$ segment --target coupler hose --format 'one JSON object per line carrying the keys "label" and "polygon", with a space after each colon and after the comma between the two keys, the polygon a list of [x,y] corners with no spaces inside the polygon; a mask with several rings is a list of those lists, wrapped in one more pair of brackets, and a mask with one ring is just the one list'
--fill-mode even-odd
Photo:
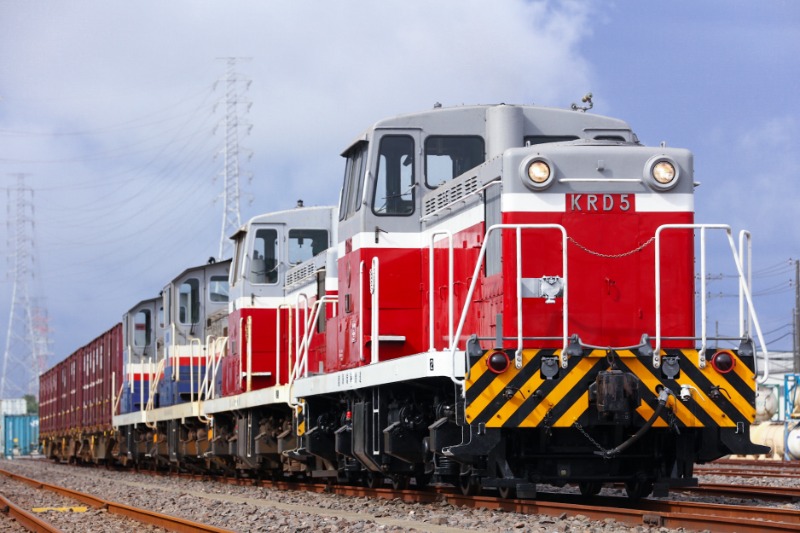
{"label": "coupler hose", "polygon": [[674,395],[670,389],[664,387],[659,393],[658,404],[653,414],[647,422],[631,437],[613,449],[595,452],[595,454],[600,455],[604,458],[609,459],[618,455],[640,439],[652,426],[661,414],[665,407],[669,397]]}

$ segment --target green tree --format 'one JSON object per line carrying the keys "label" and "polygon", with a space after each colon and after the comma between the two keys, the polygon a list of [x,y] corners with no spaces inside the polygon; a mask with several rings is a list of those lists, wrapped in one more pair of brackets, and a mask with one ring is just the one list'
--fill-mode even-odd
{"label": "green tree", "polygon": [[26,401],[26,408],[27,414],[34,414],[38,415],[39,411],[39,406],[38,399],[33,395],[28,394],[23,397]]}

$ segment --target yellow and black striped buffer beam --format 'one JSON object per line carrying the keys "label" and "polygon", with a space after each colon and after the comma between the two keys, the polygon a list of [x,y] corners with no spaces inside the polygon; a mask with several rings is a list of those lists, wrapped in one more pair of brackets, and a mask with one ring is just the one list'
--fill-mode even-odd
{"label": "yellow and black striped buffer beam", "polygon": [[[558,367],[561,350],[527,349],[522,351],[522,366],[518,370],[514,364],[514,350],[504,351],[511,362],[505,372],[495,373],[489,369],[488,359],[495,351],[491,350],[472,360],[465,382],[466,392],[465,415],[467,422],[496,428],[529,427],[569,427],[578,422],[585,426],[591,422],[590,415],[596,408],[590,393],[590,387],[596,380],[599,373],[613,368],[634,375],[638,384],[638,405],[632,405],[634,425],[640,425],[650,418],[657,406],[658,390],[667,386],[674,394],[666,404],[679,427],[734,427],[739,423],[751,423],[755,417],[754,405],[756,385],[752,357],[741,357],[733,351],[728,351],[735,363],[728,373],[719,373],[709,362],[701,369],[697,350],[662,350],[662,359],[671,358],[679,363],[679,372],[669,378],[665,377],[661,369],[653,367],[652,358],[641,356],[631,350],[585,350],[582,356],[569,358],[567,369]],[[667,427],[666,413],[656,421],[655,427]],[[687,401],[682,401],[678,396],[683,387],[691,394]],[[715,351],[711,350],[707,352],[708,361]],[[543,372],[543,363],[550,371]]]}

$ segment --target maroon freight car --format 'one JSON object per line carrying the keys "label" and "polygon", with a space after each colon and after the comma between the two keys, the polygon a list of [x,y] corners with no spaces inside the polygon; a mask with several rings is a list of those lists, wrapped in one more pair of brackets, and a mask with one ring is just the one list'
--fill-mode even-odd
{"label": "maroon freight car", "polygon": [[122,324],[118,323],[95,339],[77,350],[55,366],[40,376],[40,438],[44,445],[45,456],[68,461],[101,461],[109,457],[114,444],[112,425],[113,410],[118,408],[115,401],[122,383]]}

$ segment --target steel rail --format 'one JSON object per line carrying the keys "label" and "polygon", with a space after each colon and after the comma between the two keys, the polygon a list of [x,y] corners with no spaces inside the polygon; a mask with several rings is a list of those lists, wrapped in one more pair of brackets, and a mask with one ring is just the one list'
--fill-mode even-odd
{"label": "steel rail", "polygon": [[[625,524],[676,528],[709,529],[716,532],[761,533],[800,531],[800,511],[786,508],[712,504],[713,503],[646,499],[633,503],[624,497],[600,496],[587,500],[575,494],[540,492],[535,499],[511,499],[488,496],[463,496],[450,488],[432,487],[420,490],[395,490],[388,488],[369,488],[357,486],[315,483],[309,484],[286,480],[277,480],[155,472],[150,472],[156,475],[173,476],[216,481],[242,486],[246,485],[268,487],[281,490],[302,490],[320,493],[324,492],[344,496],[386,499],[399,499],[406,502],[430,503],[441,500],[460,507],[495,509],[526,514],[540,514],[555,517],[582,515],[590,519],[602,521],[611,518]],[[699,487],[679,489],[675,492],[694,492],[715,493],[746,498],[776,498],[797,500],[800,496],[800,489],[771,487],[715,485],[707,484]],[[196,531],[196,529],[180,530],[164,524],[157,525],[178,531]],[[207,527],[202,531],[224,531]]]}
{"label": "steel rail", "polygon": [[752,467],[748,468],[725,467],[711,468],[699,468],[695,467],[694,471],[694,475],[708,475],[731,476],[749,477],[780,478],[785,478],[798,479],[798,472],[783,472],[776,470],[763,469],[759,470]]}
{"label": "steel rail", "polygon": [[[519,499],[507,499],[489,496],[463,496],[448,488],[434,487],[421,490],[394,490],[390,488],[369,488],[357,486],[316,484],[308,485],[288,481],[250,480],[231,478],[219,479],[237,485],[255,485],[287,490],[309,490],[315,492],[326,492],[344,496],[386,499],[397,499],[409,503],[428,503],[443,501],[462,507],[496,509],[527,514],[541,514],[558,517],[565,513],[569,516],[581,514],[595,520],[610,518],[628,524],[678,528],[709,529],[722,532],[761,533],[796,531],[800,530],[800,511],[793,509],[715,504],[670,500],[666,501],[645,499],[632,504],[627,498],[611,497],[599,497],[577,504],[563,501],[563,497],[573,500],[582,498],[574,494],[540,493],[537,500]],[[732,487],[742,496],[768,497],[775,492],[774,487],[739,487]],[[702,486],[681,491],[710,491],[717,486]],[[793,489],[795,495],[800,495],[800,489]],[[786,489],[787,493],[791,493],[792,489]]]}
{"label": "steel rail", "polygon": [[58,533],[62,531],[49,523],[38,518],[12,502],[2,495],[0,495],[0,511],[17,521],[21,526],[30,531],[38,533]]}
{"label": "steel rail", "polygon": [[[468,507],[503,510],[509,512],[546,515],[556,517],[582,515],[592,520],[602,521],[611,518],[625,524],[697,530],[709,529],[716,532],[760,533],[795,532],[800,528],[800,510],[774,509],[781,513],[771,514],[772,509],[760,507],[744,507],[690,502],[645,500],[634,504],[637,508],[613,506],[621,504],[620,498],[600,498],[597,505],[517,499],[504,499],[496,497],[466,497],[458,495],[447,495],[445,499],[451,504]],[[609,505],[608,500],[618,503]]]}
{"label": "steel rail", "polygon": [[684,488],[679,490],[690,492],[720,495],[732,497],[753,498],[769,499],[775,501],[800,501],[800,488],[792,487],[761,486],[757,485],[747,485],[711,484],[701,483],[698,487]]}
{"label": "steel rail", "polygon": [[[35,488],[50,491],[79,501],[97,509],[105,509],[110,513],[127,517],[140,522],[158,526],[168,530],[183,533],[203,532],[220,533],[229,533],[230,530],[200,523],[115,502],[110,501],[88,494],[43,482],[0,469],[0,473],[10,478],[27,484]],[[60,531],[57,529],[39,529],[35,531]]]}

